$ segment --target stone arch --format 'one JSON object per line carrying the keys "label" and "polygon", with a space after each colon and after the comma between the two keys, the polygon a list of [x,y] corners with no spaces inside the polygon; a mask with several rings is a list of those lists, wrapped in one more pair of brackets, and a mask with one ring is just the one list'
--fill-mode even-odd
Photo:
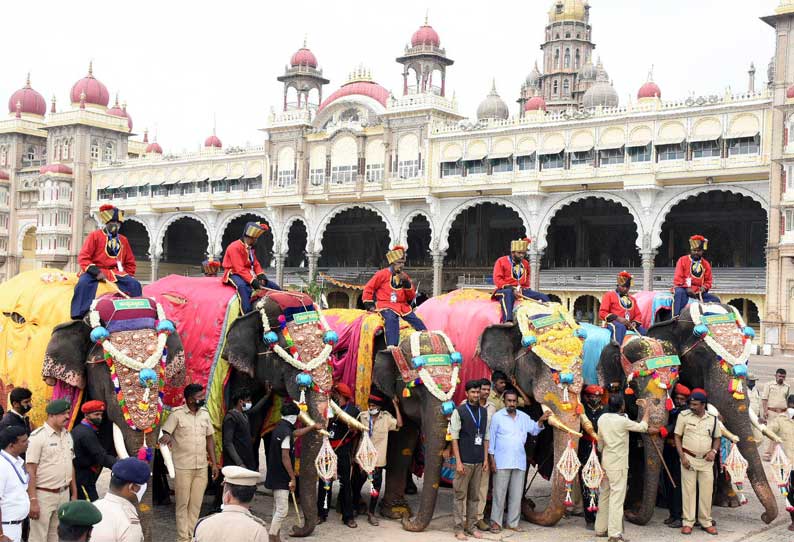
{"label": "stone arch", "polygon": [[[299,215],[293,215],[287,219],[282,228],[281,235],[277,238],[277,243],[273,248],[278,252],[286,253],[288,249],[288,238],[291,227],[297,222],[302,222],[308,233],[310,231],[308,222],[306,218]],[[309,246],[308,235],[307,237],[307,243],[303,250],[308,251]]]}
{"label": "stone arch", "polygon": [[[285,258],[284,266],[288,267],[303,267],[306,262],[306,255],[309,250],[309,226],[308,222],[304,217],[295,215],[286,221],[283,231],[283,238],[281,246],[281,253]],[[297,236],[300,233],[305,234],[305,239],[302,239],[302,246],[299,246],[301,242],[300,236],[295,246],[290,243],[290,239],[293,228],[297,225],[302,225],[302,232],[296,233]]]}
{"label": "stone arch", "polygon": [[449,237],[450,231],[455,220],[460,213],[468,209],[484,203],[490,203],[511,209],[516,212],[524,225],[525,231],[528,236],[532,235],[530,224],[523,209],[522,209],[514,203],[505,198],[472,198],[459,205],[450,212],[444,222],[439,236],[434,236],[437,243],[437,250],[441,252],[447,251],[449,247]]}
{"label": "stone arch", "polygon": [[[156,241],[154,246],[155,252],[153,255],[159,259],[162,255],[163,249],[163,243],[165,235],[170,225],[182,218],[190,218],[196,220],[204,228],[209,243],[213,238],[212,232],[207,222],[201,216],[194,213],[175,213],[168,218],[160,227],[156,236]],[[211,250],[209,246],[207,250]]]}
{"label": "stone arch", "polygon": [[548,230],[552,220],[557,213],[565,207],[576,202],[590,198],[597,198],[616,203],[626,208],[633,219],[637,228],[637,234],[636,245],[638,250],[642,251],[642,243],[644,235],[644,229],[640,214],[631,202],[621,196],[610,192],[600,192],[582,192],[570,195],[562,198],[549,208],[541,221],[537,234],[537,238],[533,240],[533,245],[539,253],[545,250],[548,244],[547,241]]}
{"label": "stone arch", "polygon": [[[427,266],[432,265],[431,252],[434,245],[434,225],[431,217],[428,212],[421,210],[415,210],[404,219],[401,229],[399,244],[406,247],[406,255],[409,266]],[[426,222],[427,229],[423,228]],[[410,228],[414,223],[414,229]]]}
{"label": "stone arch", "polygon": [[[276,234],[273,221],[264,213],[255,209],[241,209],[230,213],[221,220],[214,235],[210,237],[212,244],[211,248],[214,256],[218,256],[222,251],[222,241],[225,231],[231,222],[245,215],[254,215],[263,219],[271,229],[274,239],[274,243],[278,238]],[[274,250],[277,248],[274,244]]]}
{"label": "stone arch", "polygon": [[[147,222],[134,216],[127,216],[122,223],[119,233],[127,237],[136,259],[147,258],[151,255],[153,247],[153,237]],[[131,235],[139,232],[132,232],[132,234],[128,231],[131,229],[130,224],[134,224],[142,228],[146,236],[145,243],[141,242],[138,235]]]}
{"label": "stone arch", "polygon": [[429,212],[422,210],[414,210],[405,217],[402,222],[398,239],[399,244],[408,247],[408,230],[412,220],[418,216],[423,216],[428,222],[430,226],[431,236],[431,247],[435,246],[436,242],[435,226]]}
{"label": "stone arch", "polygon": [[37,222],[35,219],[33,220],[20,221],[18,228],[17,241],[17,252],[21,257],[23,250],[23,243],[26,235],[31,229],[35,230],[37,226]]}
{"label": "stone arch", "polygon": [[738,310],[746,324],[757,329],[760,327],[760,318],[763,316],[762,309],[758,301],[747,296],[739,295],[735,295],[722,300],[725,303],[733,306]]}
{"label": "stone arch", "polygon": [[385,224],[389,235],[389,239],[392,244],[398,239],[394,228],[386,214],[376,207],[372,205],[364,203],[356,203],[354,204],[342,204],[337,206],[327,213],[320,222],[314,236],[314,244],[312,247],[310,242],[306,244],[314,253],[321,253],[323,246],[323,236],[328,225],[333,218],[343,212],[355,208],[359,208],[371,211],[378,215]]}
{"label": "stone arch", "polygon": [[[571,303],[571,311],[574,317],[577,321],[597,324],[599,320],[598,316],[598,312],[600,305],[600,300],[595,296],[590,293],[582,293],[572,298]],[[576,312],[581,310],[581,315]]]}
{"label": "stone arch", "polygon": [[719,185],[704,185],[686,190],[670,197],[661,207],[650,230],[650,249],[657,250],[662,244],[662,240],[661,235],[663,226],[669,213],[674,206],[688,198],[712,191],[722,191],[729,192],[748,197],[752,199],[761,205],[762,209],[769,213],[769,204],[768,195],[762,193],[758,191],[743,186],[728,184],[721,184]]}

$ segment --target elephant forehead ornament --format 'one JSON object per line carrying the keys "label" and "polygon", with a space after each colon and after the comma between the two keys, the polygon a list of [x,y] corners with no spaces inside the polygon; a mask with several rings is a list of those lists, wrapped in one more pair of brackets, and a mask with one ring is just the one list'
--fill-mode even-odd
{"label": "elephant forehead ornament", "polygon": [[741,401],[745,399],[744,384],[748,371],[747,366],[748,359],[753,347],[752,340],[755,335],[754,330],[745,324],[736,307],[711,304],[692,303],[690,313],[694,325],[693,334],[699,339],[687,349],[685,353],[692,349],[702,341],[710,348],[717,358],[723,371],[730,377],[729,390],[735,399]]}
{"label": "elephant forehead ornament", "polygon": [[[568,410],[572,409],[580,391],[582,382],[581,375],[582,353],[586,332],[583,328],[579,327],[570,315],[559,306],[554,307],[552,313],[548,315],[549,306],[532,303],[522,303],[516,310],[516,316],[522,336],[522,345],[538,356],[549,368],[557,385],[562,391],[562,408]],[[574,401],[570,400],[573,394]]]}
{"label": "elephant forehead ornament", "polygon": [[[620,350],[621,364],[624,370],[628,385],[637,377],[651,377],[649,384],[664,392],[667,396],[665,404],[667,411],[673,410],[673,403],[670,394],[678,378],[679,368],[681,364],[680,359],[677,355],[665,353],[665,343],[650,337],[643,337],[636,335],[627,335]],[[640,348],[642,352],[642,357],[632,363],[626,355],[626,347]],[[625,393],[633,394],[634,390],[628,386]],[[673,349],[669,345],[668,350]]]}

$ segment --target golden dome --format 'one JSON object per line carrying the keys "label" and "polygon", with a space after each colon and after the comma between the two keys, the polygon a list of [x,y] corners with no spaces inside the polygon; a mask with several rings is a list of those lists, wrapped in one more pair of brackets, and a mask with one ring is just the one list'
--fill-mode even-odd
{"label": "golden dome", "polygon": [[554,0],[549,11],[549,23],[566,20],[571,20],[584,21],[590,3],[586,0]]}

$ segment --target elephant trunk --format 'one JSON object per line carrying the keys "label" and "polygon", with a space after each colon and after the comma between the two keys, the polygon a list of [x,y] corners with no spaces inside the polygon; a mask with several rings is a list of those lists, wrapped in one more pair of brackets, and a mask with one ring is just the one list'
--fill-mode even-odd
{"label": "elephant trunk", "polygon": [[302,526],[293,526],[290,536],[295,537],[305,537],[312,534],[318,521],[317,500],[318,476],[314,460],[318,455],[322,442],[322,436],[316,432],[312,431],[302,437],[301,459],[299,473],[299,504],[304,516]]}
{"label": "elephant trunk", "polygon": [[748,479],[756,495],[765,510],[760,517],[767,524],[771,523],[778,515],[778,507],[775,493],[772,490],[767,479],[761,459],[758,446],[753,437],[752,428],[747,424],[742,424],[735,433],[740,439],[738,443],[739,449],[741,453],[748,462]]}
{"label": "elephant trunk", "polygon": [[661,438],[658,434],[654,435],[644,434],[642,436],[644,448],[644,464],[643,483],[641,499],[639,506],[635,508],[625,510],[625,517],[630,522],[639,525],[646,525],[653,516],[660,477],[662,459],[659,453],[662,450],[663,442]]}
{"label": "elephant trunk", "polygon": [[422,420],[421,429],[426,447],[425,454],[425,461],[424,480],[418,514],[413,518],[402,517],[402,525],[405,530],[413,532],[423,531],[431,521],[435,508],[437,499],[442,465],[443,461],[442,454],[445,444],[445,437],[447,430],[447,421],[442,412],[438,401],[429,401],[422,408]]}

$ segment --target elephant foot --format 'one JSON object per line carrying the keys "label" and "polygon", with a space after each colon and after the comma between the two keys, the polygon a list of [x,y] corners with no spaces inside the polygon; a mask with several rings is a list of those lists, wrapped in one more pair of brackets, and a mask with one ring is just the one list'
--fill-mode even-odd
{"label": "elephant foot", "polygon": [[[761,517],[762,521],[766,524],[769,524],[776,519],[777,515],[778,514],[772,514],[766,511],[762,513]],[[794,525],[794,515],[792,515],[792,525]]]}
{"label": "elephant foot", "polygon": [[736,508],[741,506],[738,496],[734,492],[730,492],[732,493],[727,493],[716,496],[715,500],[714,505],[720,507]]}
{"label": "elephant foot", "polygon": [[397,519],[410,518],[412,515],[412,511],[407,502],[401,501],[396,501],[390,504],[382,503],[380,505],[380,512],[382,516],[388,519],[399,520]]}

